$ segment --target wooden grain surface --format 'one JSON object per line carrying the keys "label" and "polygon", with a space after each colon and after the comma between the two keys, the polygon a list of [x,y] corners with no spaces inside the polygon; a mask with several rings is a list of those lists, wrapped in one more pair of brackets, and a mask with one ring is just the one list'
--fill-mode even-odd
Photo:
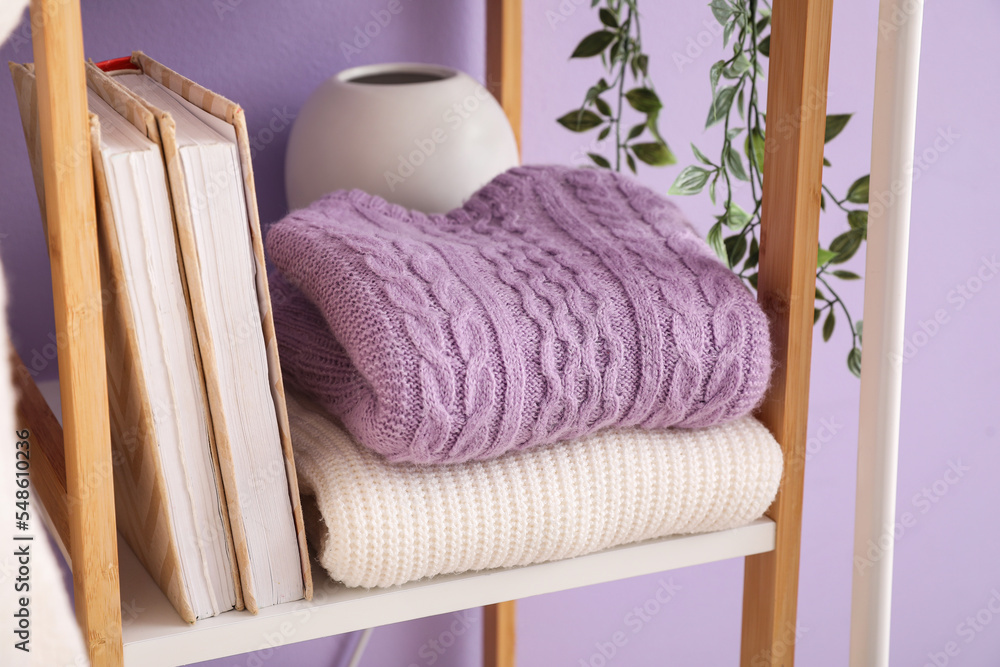
{"label": "wooden grain surface", "polygon": [[487,33],[486,76],[488,89],[499,101],[509,120],[519,147],[521,142],[522,95],[521,91],[522,65],[522,0],[487,0]]}
{"label": "wooden grain surface", "polygon": [[13,383],[18,396],[15,420],[15,427],[18,431],[25,429],[29,431],[30,452],[30,476],[32,491],[42,503],[55,531],[63,545],[69,548],[70,540],[66,484],[66,470],[62,428],[39,389],[33,377],[18,355],[12,351],[10,355]]}
{"label": "wooden grain surface", "polygon": [[[486,74],[488,88],[501,104],[513,130],[519,151],[521,147],[522,87],[522,29],[523,13],[521,0],[487,0],[487,51]],[[516,601],[510,601],[484,607],[484,667],[514,667],[515,661]]]}
{"label": "wooden grain surface", "polygon": [[484,607],[484,641],[483,645],[484,651],[483,667],[514,667],[516,658],[516,601],[508,601]]}
{"label": "wooden grain surface", "polygon": [[767,127],[758,298],[771,320],[775,370],[758,418],[771,430],[784,451],[785,469],[780,492],[767,514],[777,523],[776,550],[746,558],[743,610],[741,664],[746,667],[789,666],[794,663],[801,523],[818,230],[820,206],[832,0],[777,0],[773,6],[767,113]]}
{"label": "wooden grain surface", "polygon": [[79,2],[63,0],[32,0],[31,7],[34,55],[38,81],[39,128],[45,191],[48,246],[51,263],[66,460],[69,529],[77,616],[94,666],[121,665],[122,661],[121,621],[110,442],[102,316],[102,305],[85,82],[82,29]]}

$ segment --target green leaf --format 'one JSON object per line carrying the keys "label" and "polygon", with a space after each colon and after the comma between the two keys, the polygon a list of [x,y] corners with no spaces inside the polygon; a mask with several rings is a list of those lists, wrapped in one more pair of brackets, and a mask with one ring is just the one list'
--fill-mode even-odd
{"label": "green leaf", "polygon": [[742,51],[741,51],[734,62],[729,69],[730,72],[735,75],[733,78],[737,78],[745,72],[749,70],[751,64]]}
{"label": "green leaf", "polygon": [[713,96],[714,97],[718,83],[718,81],[725,65],[725,60],[719,60],[712,65],[710,69],[710,80]]}
{"label": "green leaf", "polygon": [[648,142],[644,143],[631,144],[631,148],[637,158],[643,162],[652,166],[663,166],[676,163],[676,159],[665,144],[658,142]]}
{"label": "green leaf", "polygon": [[603,141],[609,134],[611,129],[610,125],[601,130],[598,136],[598,141]]}
{"label": "green leaf", "polygon": [[635,58],[636,65],[639,70],[644,76],[648,76],[648,62],[649,60],[647,54],[640,54]]}
{"label": "green leaf", "polygon": [[743,132],[744,128],[742,127],[732,127],[727,130],[726,135],[726,140],[732,141],[736,137]]}
{"label": "green leaf", "polygon": [[859,341],[863,341],[863,320],[857,320],[855,327],[855,331],[858,337]]}
{"label": "green leaf", "polygon": [[751,241],[746,262],[744,263],[743,270],[747,270],[756,267],[759,261],[759,248],[757,240],[755,236]]}
{"label": "green leaf", "polygon": [[819,319],[821,314],[821,310],[817,308],[814,308],[814,324],[817,323]]}
{"label": "green leaf", "polygon": [[662,104],[655,92],[647,88],[635,88],[625,93],[625,97],[633,108],[644,113],[655,112],[662,108]]}
{"label": "green leaf", "polygon": [[828,342],[834,330],[836,321],[833,309],[831,308],[824,322],[822,335],[823,334],[824,342]]}
{"label": "green leaf", "polygon": [[635,160],[630,153],[626,153],[626,161],[629,168],[633,174],[637,173]]}
{"label": "green leaf", "polygon": [[855,376],[860,378],[861,374],[861,361],[862,357],[860,348],[854,347],[849,353],[847,359],[847,365],[849,369]]}
{"label": "green leaf", "polygon": [[740,88],[737,98],[736,103],[737,108],[739,115],[741,119],[745,119],[744,110],[744,104],[745,106],[744,97],[744,89]]}
{"label": "green leaf", "polygon": [[614,63],[618,61],[621,50],[623,45],[623,41],[619,40],[614,41],[608,54],[608,58],[609,62]]}
{"label": "green leaf", "polygon": [[582,110],[571,111],[560,118],[556,121],[571,131],[578,132],[583,132],[594,128],[604,123],[603,119],[592,111]]}
{"label": "green leaf", "polygon": [[605,30],[601,30],[587,35],[578,45],[572,54],[570,58],[584,58],[596,56],[605,50],[616,38],[616,33]]}
{"label": "green leaf", "polygon": [[744,169],[740,155],[737,150],[730,145],[726,152],[726,162],[733,176],[742,181],[749,181],[749,177]]}
{"label": "green leaf", "polygon": [[847,124],[853,114],[836,114],[832,115],[827,115],[826,120],[824,141],[827,143],[840,134]]}
{"label": "green leaf", "polygon": [[611,166],[608,160],[604,157],[598,154],[592,153],[588,153],[588,155],[594,163],[601,167],[606,168],[610,168]]}
{"label": "green leaf", "polygon": [[757,290],[758,282],[758,273],[754,273],[749,275],[745,278],[753,288]]}
{"label": "green leaf", "polygon": [[829,250],[823,249],[822,247],[818,247],[817,267],[822,267],[836,257],[837,257],[837,253]]}
{"label": "green leaf", "polygon": [[845,262],[854,256],[854,255],[860,247],[862,239],[862,234],[860,230],[851,230],[840,235],[833,240],[830,245],[830,250],[837,253],[836,257],[829,261],[830,263],[837,264]]}
{"label": "green leaf", "polygon": [[751,220],[751,215],[735,202],[731,202],[728,212],[727,221],[727,226],[736,231],[742,231]]}
{"label": "green leaf", "polygon": [[699,161],[707,165],[714,166],[710,159],[706,156],[692,143],[690,145],[695,156]]}
{"label": "green leaf", "polygon": [[821,193],[821,210],[825,211],[826,207],[826,203],[825,194]]}
{"label": "green leaf", "polygon": [[721,223],[715,223],[710,229],[707,236],[707,241],[718,257],[724,261],[727,259],[727,255],[722,238],[722,227]]}
{"label": "green leaf", "polygon": [[867,239],[868,219],[868,212],[864,210],[853,210],[849,212],[847,216],[849,225],[852,229],[859,230],[863,233],[863,238]]}
{"label": "green leaf", "polygon": [[641,123],[632,127],[629,132],[627,136],[627,140],[631,140],[638,137],[644,131],[646,127],[646,123]]}
{"label": "green leaf", "polygon": [[668,194],[677,195],[691,195],[696,194],[701,191],[708,179],[710,172],[702,168],[694,166],[687,166],[680,172],[668,191]]}
{"label": "green leaf", "polygon": [[730,36],[738,24],[736,21],[731,21],[726,24],[724,28],[723,35],[723,45],[727,47]]}
{"label": "green leaf", "polygon": [[718,171],[716,177],[712,181],[709,186],[709,194],[711,202],[714,206],[716,203],[716,184],[718,180]]}
{"label": "green leaf", "polygon": [[759,52],[765,57],[769,57],[770,35],[769,35],[760,41],[757,48]]}
{"label": "green leaf", "polygon": [[613,28],[617,28],[619,24],[617,18],[613,12],[605,8],[601,8],[599,12],[599,16],[602,23],[607,26]]}
{"label": "green leaf", "polygon": [[736,86],[730,86],[717,91],[714,97],[706,123],[706,128],[711,126],[725,118],[728,114],[732,105],[736,90]]}
{"label": "green leaf", "polygon": [[665,144],[666,142],[661,136],[657,126],[659,111],[654,111],[647,114],[646,125],[655,139]]}
{"label": "green leaf", "polygon": [[823,165],[826,167],[831,167],[832,165],[828,159],[824,156],[823,161]]}
{"label": "green leaf", "polygon": [[761,13],[762,17],[757,23],[755,27],[757,35],[761,34],[764,30],[770,23],[771,18],[770,14],[764,15],[762,9]]}
{"label": "green leaf", "polygon": [[845,270],[835,270],[831,273],[835,276],[841,279],[848,280],[856,280],[861,279],[861,276],[853,272]]}
{"label": "green leaf", "polygon": [[759,129],[755,128],[747,136],[744,143],[744,150],[749,160],[751,158],[750,145],[751,138],[753,142],[753,153],[754,165],[759,172],[763,171],[765,152],[765,140],[764,136]]}
{"label": "green leaf", "polygon": [[725,239],[724,245],[726,249],[728,265],[732,268],[741,261],[747,249],[747,243],[744,235],[738,234]]}
{"label": "green leaf", "polygon": [[870,176],[866,175],[856,180],[850,187],[847,193],[846,200],[854,203],[863,204],[867,204],[869,200],[869,184]]}
{"label": "green leaf", "polygon": [[613,116],[612,110],[610,106],[606,101],[599,97],[594,99],[594,102],[597,108],[601,113],[609,118]]}
{"label": "green leaf", "polygon": [[817,300],[824,301],[828,301],[824,293],[817,287],[815,289],[815,299]]}
{"label": "green leaf", "polygon": [[724,25],[733,13],[733,9],[727,1],[728,0],[713,0],[710,4],[711,10],[716,19],[720,24]]}

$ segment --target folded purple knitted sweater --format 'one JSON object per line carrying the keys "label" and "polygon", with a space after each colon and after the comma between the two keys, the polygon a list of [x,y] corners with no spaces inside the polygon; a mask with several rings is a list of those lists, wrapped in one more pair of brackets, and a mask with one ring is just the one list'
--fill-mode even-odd
{"label": "folded purple knitted sweater", "polygon": [[271,226],[266,247],[281,275],[270,278],[282,370],[290,383],[316,397],[363,444],[393,460],[436,464],[497,457],[504,452],[579,437],[609,427],[701,427],[741,417],[759,404],[772,369],[767,319],[739,278],[721,264],[671,203],[630,179],[606,170],[538,166],[515,168],[495,178],[460,208],[446,215],[427,215],[398,207],[359,191],[335,192]]}

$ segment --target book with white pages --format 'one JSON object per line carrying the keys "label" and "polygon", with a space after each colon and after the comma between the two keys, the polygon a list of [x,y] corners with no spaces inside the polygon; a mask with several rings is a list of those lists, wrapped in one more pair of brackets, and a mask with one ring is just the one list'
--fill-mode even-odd
{"label": "book with white pages", "polygon": [[[133,99],[88,89],[90,134],[96,196],[105,335],[117,525],[121,534],[184,620],[190,622],[244,607],[218,457],[215,449],[200,357],[180,266],[165,167],[153,117]],[[28,136],[36,113],[35,80],[31,66],[11,65],[30,149],[37,144]]]}
{"label": "book with white pages", "polygon": [[[244,139],[243,151],[236,130],[246,128],[209,112],[149,75],[155,68],[161,80],[176,76],[177,87],[205,102],[210,93],[138,53],[131,60],[143,68],[115,71],[106,79],[127,89],[145,104],[156,118],[162,140],[181,255],[205,373],[212,423],[220,460],[245,604],[253,613],[260,607],[311,597],[311,586],[283,392],[277,362],[252,180],[247,179],[249,152]],[[214,98],[222,109],[239,109],[222,98]]]}

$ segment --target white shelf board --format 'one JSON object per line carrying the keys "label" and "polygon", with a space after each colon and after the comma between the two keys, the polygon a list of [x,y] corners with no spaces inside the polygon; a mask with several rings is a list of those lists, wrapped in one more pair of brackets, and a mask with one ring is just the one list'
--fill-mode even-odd
{"label": "white shelf board", "polygon": [[315,598],[261,609],[256,616],[243,612],[230,612],[189,625],[182,621],[126,544],[119,538],[119,547],[125,664],[148,667],[171,666],[221,657],[500,602],[774,550],[775,523],[763,517],[745,527],[712,533],[675,536],[615,548],[571,559],[521,567],[438,577],[387,589],[350,589],[330,580],[320,566],[314,565]]}
{"label": "white shelf board", "polygon": [[[256,616],[246,612],[229,612],[191,625],[184,622],[119,535],[119,563],[125,664],[147,667],[169,667],[233,655],[470,608],[774,550],[776,525],[766,517],[740,528],[704,534],[674,536],[611,549],[571,559],[515,568],[442,576],[387,589],[351,589],[330,580],[321,566],[313,564],[314,599],[264,608]],[[38,384],[56,415],[60,417],[58,383],[53,381]]]}

